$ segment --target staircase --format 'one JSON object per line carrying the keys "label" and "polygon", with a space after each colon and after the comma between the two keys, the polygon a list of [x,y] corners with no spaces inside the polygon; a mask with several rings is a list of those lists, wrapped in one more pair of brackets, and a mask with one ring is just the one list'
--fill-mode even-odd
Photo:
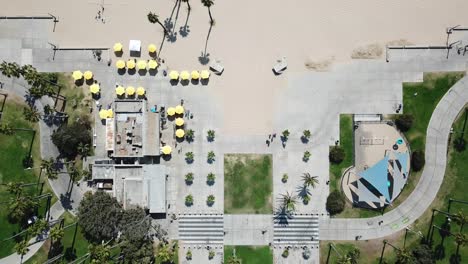
{"label": "staircase", "polygon": [[275,218],[274,225],[274,234],[273,245],[319,245],[319,219],[318,215],[293,215],[289,217],[279,220]]}
{"label": "staircase", "polygon": [[179,222],[179,226],[178,230],[179,234],[179,240],[183,241],[186,244],[202,245],[217,244],[223,244],[224,240],[224,218],[222,214],[197,215],[183,214],[178,216]]}

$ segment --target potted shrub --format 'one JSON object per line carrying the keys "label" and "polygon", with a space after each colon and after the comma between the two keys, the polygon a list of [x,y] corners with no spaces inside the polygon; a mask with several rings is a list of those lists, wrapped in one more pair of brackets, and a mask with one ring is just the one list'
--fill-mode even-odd
{"label": "potted shrub", "polygon": [[309,140],[311,136],[311,134],[310,130],[304,130],[301,139],[304,142],[302,143],[307,143]]}
{"label": "potted shrub", "polygon": [[282,256],[282,257],[287,258],[289,255],[289,248],[287,248],[283,251]]}
{"label": "potted shrub", "polygon": [[190,172],[186,174],[185,177],[185,181],[187,185],[191,185],[193,182],[194,178],[194,174],[191,172]]}
{"label": "potted shrub", "polygon": [[208,257],[209,259],[213,259],[215,255],[215,253],[212,249],[211,251],[210,249]]}
{"label": "potted shrub", "polygon": [[303,202],[306,206],[308,204],[310,200],[310,196],[309,195],[305,195],[303,198]]}
{"label": "potted shrub", "polygon": [[189,249],[186,254],[186,258],[187,260],[191,260],[192,258],[192,253],[190,249]]}
{"label": "potted shrub", "polygon": [[288,129],[287,129],[283,131],[282,134],[282,138],[281,138],[283,142],[287,141],[289,137],[290,133]]}
{"label": "potted shrub", "polygon": [[212,206],[214,204],[215,200],[215,199],[214,195],[209,195],[207,198],[207,204],[208,206]]}
{"label": "potted shrub", "polygon": [[193,196],[190,194],[185,197],[185,202],[186,206],[189,206],[193,205]]}
{"label": "potted shrub", "polygon": [[186,162],[188,163],[192,163],[194,160],[194,156],[193,152],[187,152],[185,155]]}
{"label": "potted shrub", "polygon": [[284,173],[282,178],[282,182],[285,183],[288,181],[288,174],[286,173]]}
{"label": "potted shrub", "polygon": [[194,130],[190,129],[188,130],[187,130],[186,134],[186,138],[189,143],[194,141]]}
{"label": "potted shrub", "polygon": [[214,152],[213,151],[209,151],[211,152],[208,152],[207,159],[208,163],[212,163],[215,159],[215,157],[216,157]]}
{"label": "potted shrub", "polygon": [[214,141],[215,137],[215,131],[213,130],[208,130],[207,135],[207,140],[210,142]]}
{"label": "potted shrub", "polygon": [[308,151],[305,151],[303,157],[303,161],[306,162],[308,161],[311,155],[312,154]]}
{"label": "potted shrub", "polygon": [[215,174],[213,173],[209,173],[207,176],[207,184],[209,185],[213,185],[215,181]]}

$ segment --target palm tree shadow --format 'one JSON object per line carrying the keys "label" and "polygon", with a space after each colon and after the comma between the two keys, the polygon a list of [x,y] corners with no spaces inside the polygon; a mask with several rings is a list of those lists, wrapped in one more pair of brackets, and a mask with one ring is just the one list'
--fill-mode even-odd
{"label": "palm tree shadow", "polygon": [[188,8],[186,20],[184,26],[180,27],[180,28],[179,32],[182,37],[187,37],[190,32],[190,30],[188,24],[189,19],[191,12],[191,8]]}
{"label": "palm tree shadow", "polygon": [[283,205],[282,207],[278,208],[274,214],[274,223],[279,225],[282,226],[286,226],[289,224],[289,220],[294,218],[286,209]]}
{"label": "palm tree shadow", "polygon": [[208,53],[204,53],[202,50],[201,54],[202,55],[198,57],[199,62],[203,65],[207,65],[210,61],[210,57],[209,59],[210,54]]}
{"label": "palm tree shadow", "polygon": [[308,196],[311,195],[311,194],[307,186],[305,185],[301,185],[297,187],[298,196],[303,199]]}

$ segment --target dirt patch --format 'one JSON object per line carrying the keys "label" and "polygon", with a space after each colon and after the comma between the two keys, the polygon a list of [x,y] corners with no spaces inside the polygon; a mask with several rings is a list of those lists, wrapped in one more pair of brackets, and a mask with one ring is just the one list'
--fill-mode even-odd
{"label": "dirt patch", "polygon": [[377,43],[373,43],[375,44],[370,44],[365,46],[359,47],[353,50],[351,54],[351,58],[354,59],[374,59],[381,58],[383,54],[384,49],[382,45]]}
{"label": "dirt patch", "polygon": [[334,57],[332,57],[323,60],[315,61],[310,58],[307,59],[304,63],[306,69],[314,71],[328,71],[330,68],[334,60]]}

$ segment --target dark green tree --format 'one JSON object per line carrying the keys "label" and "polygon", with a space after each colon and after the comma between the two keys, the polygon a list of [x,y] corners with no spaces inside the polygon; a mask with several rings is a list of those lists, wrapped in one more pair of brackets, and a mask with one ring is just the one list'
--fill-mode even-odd
{"label": "dark green tree", "polygon": [[345,199],[344,197],[339,191],[335,190],[336,191],[331,192],[328,197],[327,199],[326,206],[327,211],[332,215],[338,214],[344,210],[345,203]]}
{"label": "dark green tree", "polygon": [[54,132],[52,136],[52,140],[59,150],[61,155],[71,160],[75,158],[78,154],[80,144],[86,145],[90,145],[91,141],[91,136],[89,130],[90,128],[89,123],[84,122],[82,123],[74,123],[70,125],[64,124],[59,129]]}
{"label": "dark green tree", "polygon": [[331,163],[337,164],[341,163],[344,159],[345,157],[345,153],[342,147],[340,146],[333,146],[330,151],[329,155],[329,159]]}
{"label": "dark green tree", "polygon": [[408,114],[403,114],[401,115],[400,115],[396,118],[395,123],[397,127],[400,131],[405,132],[409,130],[412,126],[413,124],[414,118],[412,115]]}

